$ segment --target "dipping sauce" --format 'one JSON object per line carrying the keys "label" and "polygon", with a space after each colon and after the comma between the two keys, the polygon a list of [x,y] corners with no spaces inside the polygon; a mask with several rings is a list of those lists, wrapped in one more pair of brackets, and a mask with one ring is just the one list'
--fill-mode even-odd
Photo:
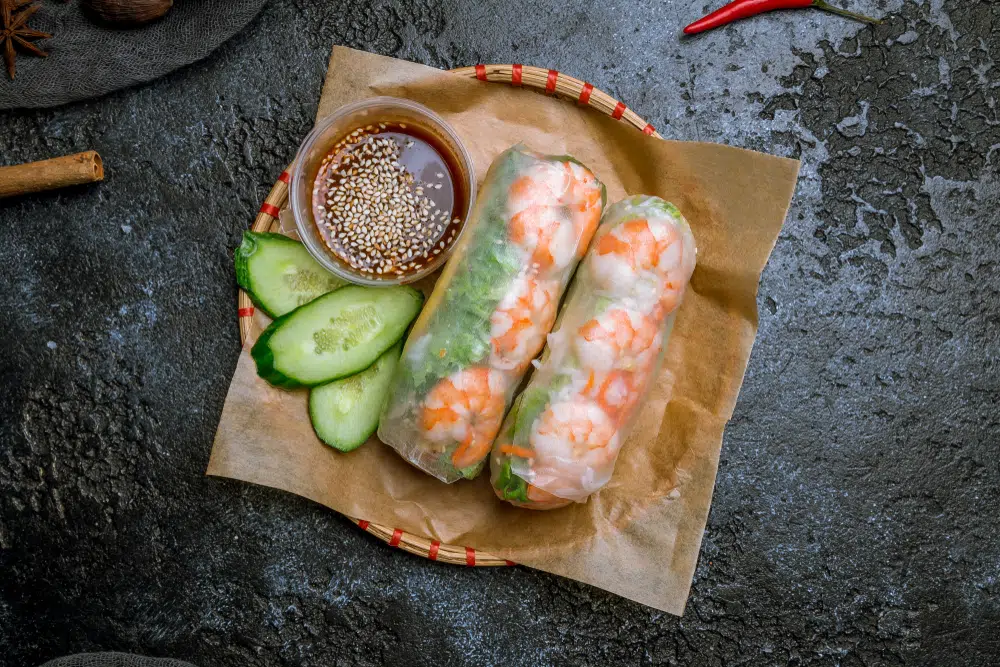
{"label": "dipping sauce", "polygon": [[375,122],[353,129],[335,143],[320,164],[312,189],[312,213],[320,236],[333,256],[354,270],[374,277],[402,277],[422,270],[450,247],[460,229],[468,202],[465,189],[455,185],[462,182],[457,158],[431,133],[415,123]]}

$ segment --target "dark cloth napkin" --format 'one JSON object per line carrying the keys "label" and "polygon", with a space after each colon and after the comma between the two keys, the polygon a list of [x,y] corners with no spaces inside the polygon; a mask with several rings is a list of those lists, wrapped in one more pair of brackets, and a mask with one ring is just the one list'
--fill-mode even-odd
{"label": "dark cloth napkin", "polygon": [[32,28],[53,34],[51,39],[37,40],[37,46],[50,53],[46,59],[18,53],[16,79],[10,82],[4,70],[0,69],[0,109],[48,107],[105,94],[114,90],[151,80],[204,57],[245,26],[259,11],[266,0],[175,0],[174,6],[162,19],[136,28],[116,29],[100,25],[84,14],[79,2],[60,3],[42,2],[27,24]]}

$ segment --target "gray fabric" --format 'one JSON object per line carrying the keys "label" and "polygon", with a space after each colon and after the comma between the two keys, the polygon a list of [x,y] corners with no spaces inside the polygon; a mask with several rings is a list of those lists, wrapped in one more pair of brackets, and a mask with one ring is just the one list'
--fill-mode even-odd
{"label": "gray fabric", "polygon": [[123,87],[150,80],[204,57],[247,24],[260,10],[266,0],[176,0],[167,15],[160,20],[136,28],[115,29],[99,25],[84,13],[78,0],[63,3],[43,0],[38,11],[27,23],[30,27],[54,34],[52,39],[38,40],[38,46],[49,53],[48,58],[40,58],[18,52],[16,78],[13,82],[0,70],[0,109],[46,107],[100,95]]}
{"label": "gray fabric", "polygon": [[45,663],[40,667],[196,667],[190,663],[171,659],[160,659],[143,657],[124,653],[82,653],[53,660]]}

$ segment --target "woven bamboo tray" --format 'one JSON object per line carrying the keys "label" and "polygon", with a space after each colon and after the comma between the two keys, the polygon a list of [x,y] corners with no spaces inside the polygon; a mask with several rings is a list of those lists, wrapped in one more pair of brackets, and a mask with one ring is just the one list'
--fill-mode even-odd
{"label": "woven bamboo tray", "polygon": [[[506,83],[518,87],[529,88],[577,102],[581,106],[590,107],[634,127],[651,136],[662,138],[651,125],[620,101],[588,83],[553,70],[517,64],[480,64],[451,71],[462,76],[488,82]],[[516,563],[471,548],[445,544],[410,533],[353,517],[347,517],[360,528],[393,547],[433,560],[468,566],[510,566]],[[287,205],[292,166],[290,165],[280,176],[265,199],[251,227],[254,232],[277,231],[279,211]],[[248,295],[240,289],[238,299],[238,311],[241,339],[244,344],[250,332],[254,307]]]}

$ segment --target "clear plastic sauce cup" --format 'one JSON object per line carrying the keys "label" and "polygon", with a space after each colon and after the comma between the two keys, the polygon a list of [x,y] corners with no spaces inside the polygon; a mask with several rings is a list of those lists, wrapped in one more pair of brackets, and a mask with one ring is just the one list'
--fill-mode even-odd
{"label": "clear plastic sauce cup", "polygon": [[475,199],[475,173],[472,160],[456,134],[440,117],[421,105],[401,98],[378,97],[347,105],[320,122],[304,141],[296,158],[291,181],[290,201],[298,233],[310,253],[331,272],[355,284],[381,286],[409,283],[426,276],[442,266],[460,238]]}

